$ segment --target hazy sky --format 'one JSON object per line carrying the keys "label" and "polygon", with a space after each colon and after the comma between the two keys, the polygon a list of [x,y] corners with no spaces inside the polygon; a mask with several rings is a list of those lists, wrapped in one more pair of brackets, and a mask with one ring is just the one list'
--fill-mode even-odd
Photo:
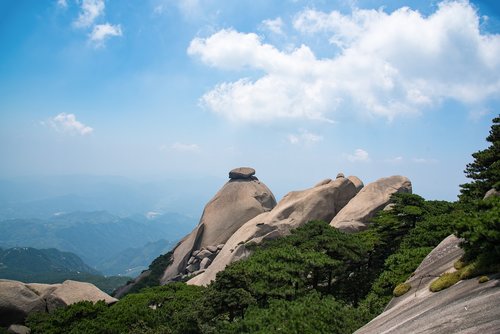
{"label": "hazy sky", "polygon": [[125,176],[136,178],[185,177],[191,175],[223,178],[231,168],[248,165],[257,169],[257,176],[277,194],[308,187],[339,172],[360,177],[366,183],[385,176],[402,173],[413,181],[414,192],[431,199],[456,199],[459,184],[465,182],[463,171],[473,152],[486,147],[485,138],[500,105],[500,11],[496,1],[396,1],[144,0],[0,0],[0,178],[28,175],[84,174]]}

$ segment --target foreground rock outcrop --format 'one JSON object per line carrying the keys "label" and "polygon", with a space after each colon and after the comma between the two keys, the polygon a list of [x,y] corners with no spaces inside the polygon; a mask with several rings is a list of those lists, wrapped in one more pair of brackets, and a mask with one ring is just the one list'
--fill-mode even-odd
{"label": "foreground rock outcrop", "polygon": [[429,287],[432,281],[445,272],[454,271],[453,264],[464,254],[459,245],[460,240],[452,235],[441,242],[423,261],[411,277],[405,282],[411,285],[411,289],[405,295],[395,298],[389,303],[384,312],[356,332],[356,334],[423,333],[443,334],[454,333],[480,333],[485,334],[500,333],[500,305],[498,301],[500,297],[500,283],[498,275],[490,277],[488,282],[479,284],[477,278],[460,281],[451,287],[436,293],[430,292]]}
{"label": "foreground rock outcrop", "polygon": [[222,270],[230,263],[250,255],[244,244],[251,243],[259,243],[263,240],[276,238],[289,234],[291,230],[300,226],[311,220],[319,220],[330,221],[357,193],[360,181],[355,184],[348,178],[339,175],[336,180],[326,179],[312,188],[301,191],[290,192],[280,201],[274,209],[269,212],[263,213],[248,221],[235,232],[227,241],[211,265],[202,273],[188,281],[188,284],[206,285],[215,279],[216,273]]}
{"label": "foreground rock outcrop", "polygon": [[27,316],[34,312],[49,312],[59,307],[67,306],[84,300],[94,302],[102,300],[111,305],[118,300],[100,290],[92,284],[68,280],[60,284],[40,284],[34,283],[28,284],[16,281],[0,279],[0,326],[6,327],[12,324],[19,324],[23,323]]}
{"label": "foreground rock outcrop", "polygon": [[255,217],[274,208],[276,201],[274,196],[267,186],[258,180],[255,176],[255,170],[248,167],[240,167],[229,172],[230,179],[207,204],[197,227],[174,248],[172,264],[168,266],[161,280],[162,284],[181,278],[185,275],[197,272],[208,267],[228,239],[245,223]]}
{"label": "foreground rock outcrop", "polygon": [[377,212],[385,207],[390,201],[391,196],[395,193],[412,193],[412,187],[409,179],[403,176],[390,176],[392,177],[382,178],[374,182],[369,184],[361,189],[357,195],[331,220],[330,225],[337,228],[342,231],[351,233],[360,231],[366,229],[370,220]]}

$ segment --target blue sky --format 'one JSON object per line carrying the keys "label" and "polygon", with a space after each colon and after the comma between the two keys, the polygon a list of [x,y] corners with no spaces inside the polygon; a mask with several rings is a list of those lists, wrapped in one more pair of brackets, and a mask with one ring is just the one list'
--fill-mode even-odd
{"label": "blue sky", "polygon": [[413,182],[414,192],[430,199],[456,200],[459,184],[466,181],[462,171],[474,152],[487,146],[485,140],[493,117],[499,114],[500,80],[500,10],[495,1],[387,1],[151,0],[137,1],[101,0],[0,0],[0,178],[34,175],[86,174],[95,175],[117,175],[140,179],[200,177],[224,177],[231,168],[248,165],[256,168],[258,177],[280,197],[288,191],[302,189],[340,172],[360,177],[365,183],[394,174],[407,175]]}

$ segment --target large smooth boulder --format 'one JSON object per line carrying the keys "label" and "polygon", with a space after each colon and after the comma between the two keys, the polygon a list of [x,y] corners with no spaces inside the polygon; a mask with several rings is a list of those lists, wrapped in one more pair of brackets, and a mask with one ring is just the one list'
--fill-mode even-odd
{"label": "large smooth boulder", "polygon": [[168,266],[160,280],[162,284],[181,278],[186,272],[188,262],[194,252],[203,248],[214,247],[224,243],[245,223],[255,217],[274,208],[276,201],[274,196],[267,186],[256,178],[254,169],[247,167],[242,167],[230,171],[230,179],[206,205],[198,226],[174,248],[172,259],[172,263]]}
{"label": "large smooth boulder", "polygon": [[409,179],[403,176],[390,176],[392,177],[382,178],[362,188],[356,196],[331,220],[330,225],[339,229],[345,232],[355,232],[367,229],[369,220],[380,210],[384,208],[390,201],[390,197],[395,193],[411,193],[412,189],[411,183]]}
{"label": "large smooth boulder", "polygon": [[347,178],[341,177],[334,180],[329,180],[319,183],[312,188],[301,191],[289,192],[272,211],[263,213],[244,224],[229,238],[220,252],[205,272],[189,280],[187,284],[206,285],[215,279],[216,273],[222,270],[232,262],[248,256],[250,252],[245,248],[245,243],[259,243],[263,240],[275,238],[289,234],[291,230],[300,226],[311,220],[319,220],[330,221],[356,194],[357,190],[355,185]]}
{"label": "large smooth boulder", "polygon": [[95,303],[102,300],[107,304],[112,304],[118,301],[117,299],[110,296],[99,289],[94,285],[90,283],[66,280],[49,294],[45,296],[48,311],[50,312],[60,307],[64,307],[81,301],[89,301]]}
{"label": "large smooth boulder", "polygon": [[0,326],[6,327],[12,324],[18,324],[23,323],[28,314],[35,312],[41,312],[45,311],[45,303],[41,297],[35,292],[27,287],[24,283],[16,281],[6,280],[0,280]]}
{"label": "large smooth boulder", "polygon": [[206,204],[200,223],[204,228],[203,235],[200,243],[200,247],[213,246],[223,243],[240,227],[246,222],[258,215],[264,212],[269,211],[276,206],[276,201],[271,191],[261,181],[254,179],[232,179],[224,185],[220,191]]}
{"label": "large smooth boulder", "polygon": [[383,313],[355,332],[357,334],[383,333],[387,334],[426,333],[440,334],[457,333],[500,333],[500,282],[497,276],[491,276],[488,282],[480,284],[476,278],[461,281],[446,289],[436,293],[430,292],[429,287],[432,281],[445,272],[454,271],[453,265],[464,253],[459,247],[460,240],[452,235],[443,240],[423,261],[412,276],[405,282],[411,285],[411,289],[402,296],[392,299]]}
{"label": "large smooth boulder", "polygon": [[115,303],[118,299],[111,297],[93,285],[93,284],[68,280],[60,284],[44,284],[32,283],[26,284],[22,282],[9,280],[0,280],[0,326],[6,327],[12,324],[22,324],[28,315],[34,312],[45,312],[52,311],[57,308],[67,306],[82,301],[88,301],[95,302],[102,300],[109,304]]}

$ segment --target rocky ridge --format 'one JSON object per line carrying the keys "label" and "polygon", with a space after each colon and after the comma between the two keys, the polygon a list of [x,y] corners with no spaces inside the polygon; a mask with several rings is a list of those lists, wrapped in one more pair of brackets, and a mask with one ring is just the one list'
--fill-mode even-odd
{"label": "rocky ridge", "polygon": [[[324,179],[309,189],[289,192],[278,204],[269,189],[255,176],[256,171],[249,167],[240,167],[229,171],[229,180],[206,205],[199,223],[192,232],[182,239],[173,250],[171,261],[160,280],[161,285],[169,282],[189,279],[187,284],[206,285],[215,279],[215,275],[229,264],[250,255],[247,245],[287,235],[292,230],[312,220],[324,220],[335,226],[337,221],[355,223],[358,230],[366,228],[365,224],[377,212],[389,204],[391,195],[396,192],[411,192],[411,181],[402,176],[393,176],[375,181],[365,187],[362,181],[356,176],[345,177],[343,173],[338,173],[336,179]],[[130,286],[119,289],[125,293],[129,290]],[[123,295],[118,292],[117,297]]]}
{"label": "rocky ridge", "polygon": [[[365,187],[362,181],[356,176],[345,177],[343,173],[338,173],[336,179],[325,179],[308,189],[288,193],[278,204],[270,189],[255,176],[255,169],[248,167],[240,167],[229,171],[229,180],[206,205],[198,225],[185,237],[177,245],[172,251],[171,260],[160,279],[160,284],[166,284],[170,282],[188,279],[188,284],[207,285],[215,279],[215,275],[229,264],[250,255],[247,245],[287,235],[292,230],[312,220],[322,220],[346,231],[355,231],[363,229],[374,214],[388,205],[392,194],[398,192],[411,192],[411,181],[403,176],[393,176],[381,179],[369,184]],[[126,293],[149,272],[145,272],[128,285],[120,288],[115,295],[119,298]]]}
{"label": "rocky ridge", "polygon": [[245,245],[261,242],[289,234],[291,230],[300,226],[311,220],[322,220],[329,221],[357,194],[357,189],[353,182],[342,176],[334,180],[326,180],[309,189],[289,193],[270,211],[257,216],[247,222],[230,237],[218,255],[209,267],[204,272],[188,281],[188,284],[206,285],[215,279],[216,273],[222,270],[230,263],[248,256],[250,252]]}

